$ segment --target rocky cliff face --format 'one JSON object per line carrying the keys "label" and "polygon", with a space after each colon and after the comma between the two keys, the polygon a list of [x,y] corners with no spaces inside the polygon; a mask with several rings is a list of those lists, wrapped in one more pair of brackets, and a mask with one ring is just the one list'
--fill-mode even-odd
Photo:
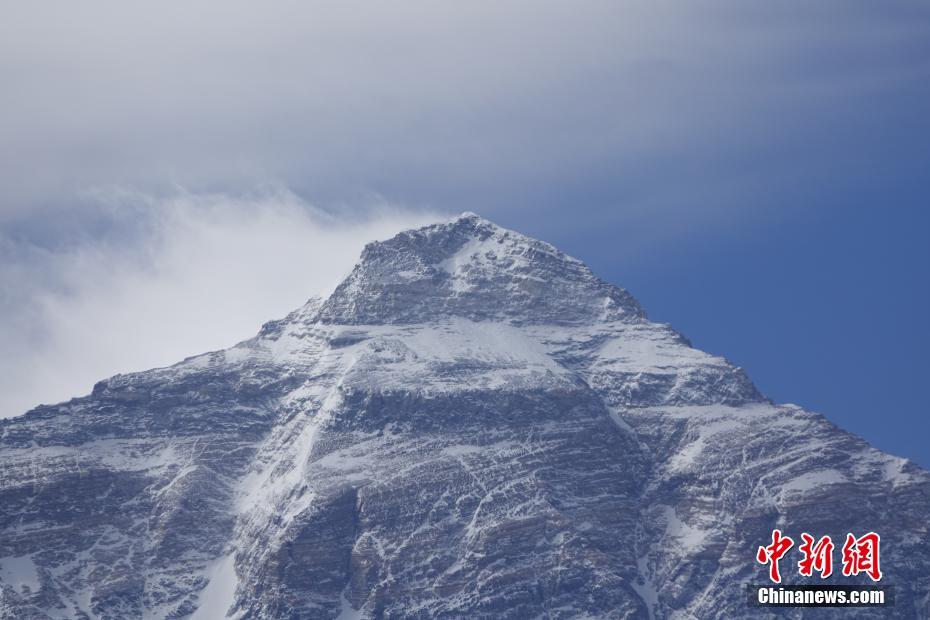
{"label": "rocky cliff face", "polygon": [[[767,401],[740,369],[695,349],[670,327],[650,322],[630,294],[595,277],[585,265],[544,244],[469,215],[367,246],[356,268],[327,300],[315,300],[233,348],[188,359],[172,367],[112,378],[95,385],[92,395],[0,422],[0,618],[627,618],[848,617],[849,610],[749,608],[742,583],[763,583],[766,569],[753,560],[776,526],[797,538],[803,530],[841,540],[847,532],[881,532],[883,583],[895,585],[897,604],[892,610],[858,609],[858,617],[926,618],[930,613],[930,475],[905,460],[882,454],[813,412]],[[800,581],[787,557],[782,567],[788,583]]]}

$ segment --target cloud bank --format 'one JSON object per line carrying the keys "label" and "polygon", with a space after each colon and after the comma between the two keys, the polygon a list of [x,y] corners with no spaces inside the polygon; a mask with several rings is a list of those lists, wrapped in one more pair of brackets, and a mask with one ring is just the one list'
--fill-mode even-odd
{"label": "cloud bank", "polygon": [[[190,0],[144,5],[113,0],[76,3],[9,2],[0,21],[0,271],[0,416],[83,392],[106,374],[161,364],[247,336],[264,320],[283,314],[347,267],[363,241],[421,221],[423,213],[471,210],[569,249],[580,247],[602,263],[654,263],[686,241],[718,238],[803,209],[838,210],[862,195],[895,201],[924,194],[930,124],[930,5],[901,0],[752,3],[724,0],[678,3],[644,0],[454,2],[418,0],[385,3],[300,1]],[[405,207],[390,213],[368,208],[379,201]]]}
{"label": "cloud bank", "polygon": [[[556,228],[574,218],[564,212],[584,208],[592,231],[617,221],[638,227],[711,225],[792,201],[795,187],[869,173],[890,147],[919,152],[910,131],[927,124],[917,96],[930,80],[930,8],[924,2],[801,1],[755,4],[726,0],[674,3],[639,0],[456,2],[418,0],[384,3],[279,0],[259,6],[245,0],[168,2],[145,6],[111,0],[92,0],[78,4],[13,3],[0,24],[0,76],[4,97],[0,128],[0,220],[18,227],[38,210],[79,211],[75,193],[89,187],[123,185],[157,193],[176,183],[197,192],[242,192],[264,183],[285,187],[327,209],[378,193],[398,203],[511,217],[543,212]],[[830,145],[828,157],[816,145]]]}
{"label": "cloud bank", "polygon": [[[40,403],[52,403],[88,393],[94,382],[113,374],[167,365],[191,355],[226,347],[255,334],[262,322],[282,316],[316,294],[325,294],[351,269],[364,243],[391,236],[399,230],[437,220],[439,215],[397,210],[383,204],[354,219],[333,217],[311,207],[289,192],[276,192],[250,197],[181,194],[159,199],[122,190],[97,196],[98,205],[119,233],[106,238],[88,237],[69,246],[51,250],[9,240],[0,246],[0,280],[4,285],[0,300],[0,350],[0,417],[15,416]],[[135,232],[129,233],[119,218],[130,219]]]}

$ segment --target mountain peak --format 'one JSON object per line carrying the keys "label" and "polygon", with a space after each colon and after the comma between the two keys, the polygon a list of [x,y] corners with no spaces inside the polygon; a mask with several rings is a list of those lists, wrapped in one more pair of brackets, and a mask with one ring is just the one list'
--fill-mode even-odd
{"label": "mountain peak", "polygon": [[450,221],[455,222],[467,220],[491,223],[477,214],[473,212],[469,211],[465,211],[455,217]]}
{"label": "mountain peak", "polygon": [[[851,532],[881,532],[884,582],[894,584],[895,616],[928,618],[930,476],[917,467],[877,451],[815,414],[765,400],[742,371],[725,360],[689,347],[670,327],[648,322],[628,294],[599,280],[586,266],[547,244],[468,214],[367,246],[355,269],[328,300],[312,300],[283,320],[267,324],[259,337],[169,367],[114,377],[97,385],[91,395],[0,422],[0,618],[490,618],[768,618],[767,609],[747,606],[744,586],[768,573],[755,557],[776,526],[795,537],[806,531],[840,540]],[[810,583],[811,578],[785,569],[785,585]],[[844,581],[848,586],[872,583],[863,574]]]}
{"label": "mountain peak", "polygon": [[484,237],[490,234],[500,233],[502,235],[508,235],[523,239],[529,243],[535,240],[517,232],[503,228],[497,224],[470,211],[465,211],[460,214],[444,222],[439,222],[424,226],[420,228],[401,232],[398,236],[408,233],[424,232],[428,236],[442,233],[446,231],[456,231],[457,235],[472,237]]}
{"label": "mountain peak", "polygon": [[320,320],[333,323],[404,323],[421,321],[428,317],[459,316],[475,320],[505,320],[516,324],[535,323],[572,324],[595,321],[642,317],[643,313],[637,302],[625,291],[598,279],[585,264],[549,244],[504,228],[471,212],[466,212],[448,221],[402,232],[389,240],[367,244],[354,270],[337,288],[321,309]]}

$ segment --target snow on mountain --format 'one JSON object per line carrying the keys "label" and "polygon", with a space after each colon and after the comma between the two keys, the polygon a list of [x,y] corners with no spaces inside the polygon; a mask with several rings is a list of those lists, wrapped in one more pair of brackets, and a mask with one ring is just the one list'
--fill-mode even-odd
{"label": "snow on mountain", "polygon": [[[650,322],[629,293],[597,278],[584,264],[541,242],[466,215],[367,246],[356,268],[327,300],[314,299],[282,320],[267,323],[256,338],[161,369],[113,377],[94,386],[93,394],[0,423],[0,618],[702,618],[775,617],[777,611],[746,607],[744,584],[764,581],[754,553],[776,526],[796,536],[803,530],[841,540],[847,531],[882,533],[884,581],[896,587],[895,618],[930,616],[930,475],[913,464],[877,451],[815,413],[765,400],[739,367],[693,348],[673,328]],[[791,617],[847,617],[849,610],[795,609],[779,614]],[[863,607],[857,617],[888,617]]]}

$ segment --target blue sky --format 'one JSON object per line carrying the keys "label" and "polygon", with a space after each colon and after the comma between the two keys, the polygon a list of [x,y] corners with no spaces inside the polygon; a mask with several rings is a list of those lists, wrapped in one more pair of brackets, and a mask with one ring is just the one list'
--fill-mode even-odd
{"label": "blue sky", "polygon": [[616,261],[607,247],[574,238],[560,244],[568,251],[583,257],[599,274],[628,288],[643,303],[651,319],[671,323],[699,348],[724,356],[746,369],[758,387],[777,402],[791,402],[818,411],[842,427],[865,438],[878,447],[930,467],[930,418],[922,387],[930,370],[930,281],[927,274],[930,267],[930,214],[923,195],[916,191],[892,204],[871,195],[850,198],[843,204],[803,211],[743,228],[739,235],[722,234],[684,240],[630,262]]}
{"label": "blue sky", "polygon": [[377,5],[349,2],[169,2],[145,10],[106,0],[50,11],[34,3],[12,6],[0,27],[0,170],[0,345],[7,354],[0,366],[0,417],[87,390],[95,378],[158,364],[239,340],[340,277],[365,240],[466,209],[552,242],[635,294],[654,319],[672,323],[698,346],[742,364],[767,395],[814,409],[884,449],[930,466],[927,413],[921,387],[928,370],[930,120],[930,7],[924,2],[505,2],[485,3],[405,2]]}

